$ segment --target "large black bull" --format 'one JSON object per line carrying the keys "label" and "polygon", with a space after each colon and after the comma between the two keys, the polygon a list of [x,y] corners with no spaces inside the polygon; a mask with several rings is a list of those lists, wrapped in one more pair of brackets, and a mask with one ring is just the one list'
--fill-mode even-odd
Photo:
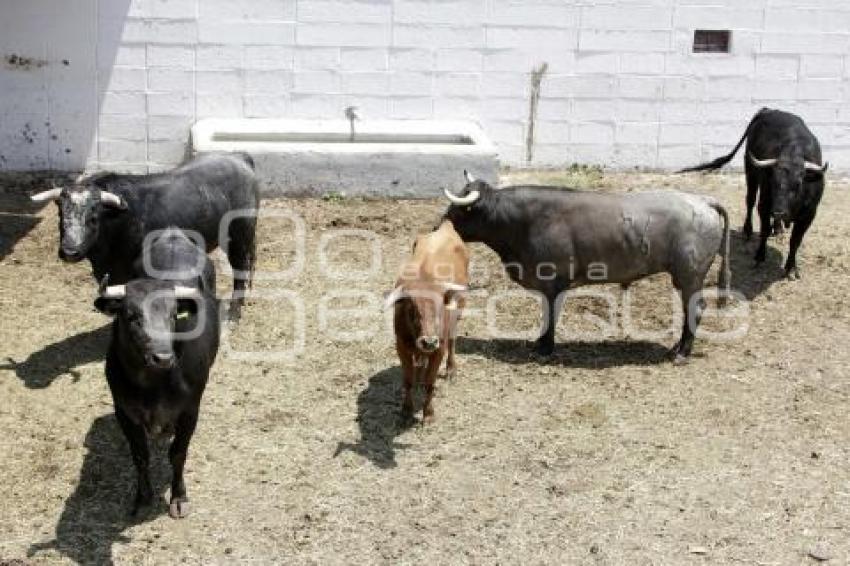
{"label": "large black bull", "polygon": [[[33,196],[34,201],[55,200],[59,206],[60,236],[59,257],[66,262],[77,262],[86,258],[90,260],[95,278],[99,281],[108,274],[111,282],[120,284],[128,281],[133,273],[133,262],[140,255],[145,235],[172,226],[196,232],[203,238],[207,252],[222,245],[234,272],[234,298],[231,315],[237,318],[243,301],[243,291],[251,282],[255,261],[256,215],[260,200],[258,182],[254,173],[252,159],[247,154],[209,154],[200,156],[169,172],[147,175],[100,174],[80,181],[74,186],[49,190]],[[220,233],[222,226],[226,226],[226,232]]]}
{"label": "large black bull", "polygon": [[720,285],[728,294],[729,278],[727,264],[729,229],[726,211],[715,199],[673,191],[634,193],[619,195],[584,192],[555,187],[517,186],[497,190],[467,174],[467,183],[461,195],[445,192],[452,203],[445,214],[464,241],[485,243],[498,254],[511,278],[525,288],[540,292],[545,298],[543,316],[545,330],[537,342],[537,351],[545,356],[553,352],[556,322],[567,289],[591,284],[616,283],[625,284],[655,273],[668,272],[681,295],[685,315],[681,339],[672,351],[678,363],[684,362],[691,351],[695,332],[705,306],[702,291],[705,277],[718,251],[722,254]]}
{"label": "large black bull", "polygon": [[118,422],[129,444],[137,475],[137,486],[133,513],[153,502],[154,495],[149,472],[149,441],[152,437],[173,433],[174,438],[168,452],[173,471],[169,512],[176,519],[188,514],[188,500],[183,472],[189,445],[197,423],[200,403],[219,344],[219,325],[217,303],[214,293],[215,270],[205,253],[178,230],[168,230],[146,242],[144,265],[136,264],[143,271],[123,285],[101,285],[101,294],[95,302],[96,309],[115,317],[105,368]]}
{"label": "large black bull", "polygon": [[728,164],[746,139],[745,167],[747,187],[746,205],[747,211],[743,230],[747,240],[753,235],[752,212],[758,195],[758,209],[760,220],[760,240],[755,259],[759,264],[765,260],[767,240],[773,226],[793,224],[785,270],[788,278],[799,278],[799,270],[796,263],[796,255],[804,235],[814,220],[824,189],[824,175],[828,167],[822,160],[820,144],[799,116],[778,110],[763,108],[752,119],[738,143],[729,154],[710,162],[682,170],[681,172],[713,170]]}

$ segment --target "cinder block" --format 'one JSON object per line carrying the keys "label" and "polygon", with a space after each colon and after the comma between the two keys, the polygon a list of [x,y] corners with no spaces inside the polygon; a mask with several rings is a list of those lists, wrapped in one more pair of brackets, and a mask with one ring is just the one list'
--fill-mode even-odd
{"label": "cinder block", "polygon": [[108,43],[101,43],[101,48],[97,53],[97,60],[98,68],[109,70],[115,66],[144,68],[146,64],[146,52],[145,45],[120,45],[112,46]]}
{"label": "cinder block", "polygon": [[566,98],[550,98],[545,95],[544,90],[539,102],[537,111],[538,115],[538,119],[545,120],[570,120],[573,116],[573,100]]}
{"label": "cinder block", "polygon": [[392,15],[393,21],[398,23],[427,24],[455,24],[459,22],[478,22],[483,20],[485,3],[480,0],[443,0],[439,2],[434,2],[427,0],[395,0],[392,4]]}
{"label": "cinder block", "polygon": [[423,48],[413,48],[401,49],[395,48],[390,50],[389,55],[389,67],[391,70],[404,71],[431,71],[434,67],[434,53],[431,49]]}
{"label": "cinder block", "polygon": [[280,94],[287,93],[293,89],[294,85],[294,75],[291,71],[283,70],[275,70],[253,71],[245,70],[243,76],[244,81],[243,85],[245,93],[252,94]]}
{"label": "cinder block", "polygon": [[616,119],[622,121],[645,122],[654,122],[659,120],[659,108],[663,105],[660,101],[652,100],[618,100],[617,104]]}
{"label": "cinder block", "polygon": [[297,28],[297,44],[309,46],[384,47],[390,44],[391,36],[390,24],[349,23],[306,23],[300,22]]}
{"label": "cinder block", "polygon": [[841,33],[803,33],[781,32],[764,32],[762,36],[762,44],[761,51],[765,54],[826,54],[843,55],[847,53],[850,42],[850,35]]}
{"label": "cinder block", "polygon": [[[529,87],[529,76],[524,73],[500,73],[492,72],[483,74],[481,80],[481,92],[483,97],[525,97]],[[547,85],[542,85],[541,89],[546,88]],[[543,80],[548,83],[548,78]]]}
{"label": "cinder block", "polygon": [[614,135],[615,127],[613,122],[579,122],[573,124],[571,128],[571,142],[579,144],[603,144],[612,145],[614,141]]}
{"label": "cinder block", "polygon": [[582,9],[581,22],[582,29],[601,30],[665,30],[670,29],[672,21],[672,8],[668,6],[595,5],[587,5]]}
{"label": "cinder block", "polygon": [[197,93],[237,93],[242,92],[243,87],[242,76],[242,72],[237,70],[212,70],[210,71],[197,71],[195,77],[195,89]]}
{"label": "cinder block", "polygon": [[800,63],[798,55],[762,55],[760,54],[756,56],[755,69],[755,75],[756,79],[793,80],[797,80]]}
{"label": "cinder block", "polygon": [[738,30],[743,29],[761,30],[764,13],[764,9],[743,5],[735,4],[734,7],[721,5],[707,6],[677,6],[673,15],[673,24],[675,28],[684,28],[690,31],[697,29],[733,29],[733,41]]}
{"label": "cinder block", "polygon": [[121,38],[121,42],[128,43],[171,44],[193,44],[197,42],[199,37],[198,25],[196,21],[184,20],[146,20],[126,19],[124,23]]}
{"label": "cinder block", "polygon": [[242,58],[242,64],[232,67],[254,70],[278,70],[282,69],[289,70],[293,69],[295,48],[288,46],[253,46],[249,45],[244,47]]}
{"label": "cinder block", "polygon": [[558,144],[562,147],[571,142],[570,124],[567,122],[545,121],[541,121],[536,124],[534,132],[534,142],[536,147],[539,144]]}
{"label": "cinder block", "polygon": [[299,22],[317,22],[374,23],[389,24],[393,13],[393,2],[375,2],[351,0],[298,0],[297,18]]}
{"label": "cinder block", "polygon": [[617,51],[640,52],[666,52],[672,49],[672,32],[668,31],[611,31],[583,28],[581,34],[578,47],[580,51]]}
{"label": "cinder block", "polygon": [[480,73],[446,73],[435,76],[435,91],[438,95],[447,96],[455,96],[478,97],[481,77]]}
{"label": "cinder block", "polygon": [[342,118],[345,105],[345,98],[339,94],[300,94],[296,93],[291,96],[292,114],[301,118]]}
{"label": "cinder block", "polygon": [[605,167],[620,169],[627,168],[636,168],[642,170],[654,170],[657,166],[657,146],[654,144],[638,143],[630,144],[621,144],[617,143],[614,148],[610,163],[605,164]]}
{"label": "cinder block", "polygon": [[438,46],[442,48],[475,48],[484,46],[485,36],[483,26],[436,26],[405,24],[394,24],[392,35],[392,44],[397,47],[413,47],[420,48],[424,46]]}
{"label": "cinder block", "polygon": [[130,162],[143,163],[147,160],[146,142],[119,140],[103,140],[98,142],[98,159],[102,161],[117,162]]}
{"label": "cinder block", "polygon": [[112,92],[129,91],[144,92],[146,85],[146,74],[144,69],[118,67],[114,67],[108,77],[107,90]]}
{"label": "cinder block", "polygon": [[844,57],[840,56],[824,55],[803,55],[800,60],[800,78],[834,78],[841,77],[844,69]]}
{"label": "cinder block", "polygon": [[187,143],[183,141],[170,140],[168,141],[153,141],[148,143],[148,161],[152,164],[162,166],[174,167],[184,160],[187,153]]}
{"label": "cinder block", "polygon": [[396,119],[428,119],[433,118],[433,103],[432,98],[428,97],[404,96],[403,97],[395,96],[390,101],[390,117]]}
{"label": "cinder block", "polygon": [[342,48],[341,53],[340,68],[345,71],[386,71],[389,67],[389,50],[386,48]]}
{"label": "cinder block", "polygon": [[706,83],[706,95],[709,100],[737,100],[741,101],[750,99],[752,94],[752,81],[750,79],[741,77],[734,77],[730,78],[717,78]]}
{"label": "cinder block", "polygon": [[336,47],[309,47],[299,46],[295,51],[295,68],[297,71],[308,70],[336,70],[340,68],[340,49]]}
{"label": "cinder block", "polygon": [[198,39],[203,43],[223,43],[240,45],[295,45],[295,22],[267,21],[241,21],[199,20],[198,25]]}
{"label": "cinder block", "polygon": [[161,93],[150,93],[146,95],[147,103],[147,113],[151,116],[191,116],[194,112],[194,96],[192,92],[165,92]]}
{"label": "cinder block", "polygon": [[436,52],[436,71],[474,72],[482,71],[483,59],[481,51],[476,49],[438,49]]}
{"label": "cinder block", "polygon": [[214,21],[243,20],[254,20],[294,21],[296,13],[296,0],[250,0],[241,2],[229,0],[198,0],[198,15],[200,19]]}
{"label": "cinder block", "polygon": [[578,46],[578,30],[568,28],[557,28],[501,27],[488,27],[486,33],[486,47],[491,48],[502,48],[521,49],[529,51],[537,51],[552,48],[563,50],[572,50]]}
{"label": "cinder block", "polygon": [[198,45],[196,49],[196,65],[198,70],[213,70],[238,69],[242,67],[242,50],[241,46],[235,45]]}
{"label": "cinder block", "polygon": [[665,71],[665,55],[662,53],[638,53],[624,52],[620,54],[620,69],[625,73],[643,75],[662,75]]}
{"label": "cinder block", "polygon": [[241,94],[236,93],[224,94],[207,93],[197,95],[197,108],[196,110],[197,118],[211,117],[222,118],[234,118],[243,116],[243,98]]}
{"label": "cinder block", "polygon": [[[480,111],[476,114],[485,120],[512,121],[521,121],[527,119],[529,111],[529,101],[521,98],[502,98],[486,97],[481,99]],[[538,109],[538,120],[544,120]],[[558,119],[566,120],[568,116],[563,116]]]}
{"label": "cinder block", "polygon": [[575,120],[588,122],[609,120],[616,115],[618,101],[615,99],[583,99],[579,100],[575,100],[573,104],[573,116]]}
{"label": "cinder block", "polygon": [[752,98],[754,102],[781,101],[789,101],[795,99],[797,92],[797,80],[776,80],[765,79],[753,81]]}
{"label": "cinder block", "polygon": [[619,72],[619,53],[583,53],[579,52],[576,57],[576,71],[580,74],[615,74]]}
{"label": "cinder block", "polygon": [[113,115],[103,115],[99,117],[98,128],[98,137],[102,140],[108,139],[115,140],[138,141],[144,142],[147,138],[147,119],[143,116]]}
{"label": "cinder block", "polygon": [[195,47],[184,45],[160,45],[152,44],[146,46],[147,52],[147,67],[157,67],[181,69],[193,69],[195,64]]}
{"label": "cinder block", "polygon": [[659,136],[660,124],[652,122],[621,122],[616,125],[615,136],[616,144],[651,144],[654,148]]}
{"label": "cinder block", "polygon": [[386,72],[355,72],[351,73],[342,73],[342,91],[351,94],[386,95],[389,90],[389,74]]}
{"label": "cinder block", "polygon": [[261,95],[246,95],[244,99],[244,109],[245,117],[254,118],[281,118],[287,116],[289,109],[289,100],[284,94],[268,95],[263,94]]}
{"label": "cinder block", "polygon": [[846,33],[850,26],[850,14],[844,5],[841,9],[836,9],[837,5],[830,2],[828,6],[808,7],[798,4],[792,7],[783,7],[777,6],[765,8],[765,14],[764,29],[769,31],[794,32],[827,33],[831,32]]}
{"label": "cinder block", "polygon": [[547,2],[519,2],[515,0],[490,0],[487,4],[486,23],[490,25],[555,27],[564,28],[577,28],[580,21],[581,6],[564,2],[553,3]]}
{"label": "cinder block", "polygon": [[334,71],[300,71],[295,74],[295,81],[294,92],[301,94],[315,94],[336,93],[340,93],[340,81],[339,74]]}
{"label": "cinder block", "polygon": [[698,76],[683,76],[681,77],[672,77],[664,79],[664,87],[663,96],[664,100],[700,100],[705,97],[706,89],[706,81]]}
{"label": "cinder block", "polygon": [[807,79],[800,81],[798,85],[797,98],[802,101],[811,100],[842,100],[842,95],[844,91],[841,79]]}
{"label": "cinder block", "polygon": [[188,140],[191,126],[195,117],[160,117],[152,116],[147,119],[147,135],[149,140],[154,141],[183,140]]}
{"label": "cinder block", "polygon": [[147,81],[148,89],[152,91],[190,91],[194,90],[195,74],[190,70],[176,69],[168,68],[150,68],[147,72]]}
{"label": "cinder block", "polygon": [[431,95],[433,90],[432,86],[432,75],[428,73],[410,72],[393,72],[390,76],[390,91],[391,95],[414,96],[419,97]]}
{"label": "cinder block", "polygon": [[198,0],[147,0],[146,12],[148,17],[162,19],[195,19],[198,6]]}
{"label": "cinder block", "polygon": [[660,77],[628,76],[620,76],[618,80],[618,92],[620,97],[625,98],[630,98],[645,99],[643,98],[658,99],[664,96],[664,79]]}
{"label": "cinder block", "polygon": [[100,105],[100,114],[119,114],[143,116],[146,110],[145,101],[145,94],[142,92],[107,92],[103,94]]}
{"label": "cinder block", "polygon": [[467,120],[472,116],[483,116],[486,108],[492,107],[492,101],[488,101],[488,104],[482,104],[480,100],[475,98],[457,97],[442,97],[438,96],[433,99],[434,111],[434,117],[437,119],[462,119]]}

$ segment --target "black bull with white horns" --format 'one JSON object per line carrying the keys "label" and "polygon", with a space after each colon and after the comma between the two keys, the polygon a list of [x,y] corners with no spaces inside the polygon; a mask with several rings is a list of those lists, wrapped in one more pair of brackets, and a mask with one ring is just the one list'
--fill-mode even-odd
{"label": "black bull with white horns", "polygon": [[67,262],[77,262],[86,258],[90,260],[95,278],[100,282],[107,274],[113,284],[127,283],[133,274],[133,262],[140,255],[145,238],[150,233],[172,226],[193,232],[201,238],[208,252],[221,245],[233,269],[234,287],[231,316],[237,319],[243,300],[243,292],[251,283],[255,262],[255,233],[260,196],[251,156],[235,153],[201,155],[169,172],[148,175],[100,174],[80,180],[72,186],[47,190],[31,197],[35,202],[53,200],[58,203],[60,222],[59,258]]}
{"label": "black bull with white horns", "polygon": [[655,273],[668,272],[681,295],[685,318],[680,340],[671,352],[676,363],[684,363],[691,352],[695,332],[706,305],[702,292],[704,280],[717,253],[721,253],[720,283],[721,293],[729,294],[728,248],[729,244],[728,216],[723,207],[713,198],[672,191],[619,194],[600,194],[556,187],[514,186],[498,190],[466,173],[467,183],[460,194],[444,191],[451,203],[445,214],[465,242],[484,242],[497,253],[511,278],[523,287],[542,293],[544,330],[537,342],[537,351],[543,355],[550,355],[554,350],[555,324],[568,289],[590,284],[619,283],[625,287],[633,281]]}
{"label": "black bull with white horns", "polygon": [[803,238],[813,221],[824,190],[824,177],[829,164],[822,162],[821,145],[799,116],[778,110],[762,108],[751,120],[739,142],[729,154],[707,163],[685,169],[680,172],[715,170],[730,162],[746,139],[745,169],[747,186],[746,206],[747,210],[743,231],[748,240],[752,235],[752,211],[758,196],[758,209],[760,220],[760,240],[755,257],[757,264],[765,261],[767,240],[773,227],[779,232],[782,224],[786,226],[793,224],[789,251],[785,265],[786,276],[793,279],[800,276],[796,260],[796,255]]}

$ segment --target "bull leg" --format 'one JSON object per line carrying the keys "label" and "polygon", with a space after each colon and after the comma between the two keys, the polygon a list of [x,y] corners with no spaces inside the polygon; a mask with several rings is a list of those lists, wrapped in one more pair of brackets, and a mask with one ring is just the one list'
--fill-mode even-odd
{"label": "bull leg", "polygon": [[436,353],[429,355],[428,363],[424,379],[425,397],[423,407],[423,423],[431,423],[434,419],[434,411],[432,403],[436,380],[442,361],[444,354],[444,349],[442,346]]}
{"label": "bull leg", "polygon": [[413,415],[413,406],[412,391],[415,379],[415,374],[416,370],[412,354],[399,344],[397,344],[397,350],[399,357],[403,375],[403,393],[401,414],[404,421],[409,421]]}
{"label": "bull leg", "polygon": [[766,260],[766,252],[767,242],[771,232],[772,227],[771,218],[771,203],[769,198],[765,196],[766,191],[763,190],[759,202],[758,209],[760,220],[760,236],[759,245],[755,257],[755,261],[758,265]]}
{"label": "bull leg", "polygon": [[681,289],[684,317],[682,334],[679,342],[674,348],[674,357],[673,364],[680,365],[686,363],[691,352],[696,331],[700,322],[706,306],[706,302],[701,293],[701,286],[690,289]]}
{"label": "bull leg", "polygon": [[559,288],[557,292],[553,293],[546,293],[544,296],[546,300],[543,306],[544,328],[542,335],[538,339],[536,345],[536,350],[539,355],[544,356],[549,356],[554,352],[555,332],[557,323],[565,297],[565,295],[560,291],[564,290]]}
{"label": "bull leg", "polygon": [[153,501],[153,489],[150,477],[149,468],[150,457],[147,436],[143,427],[130,419],[120,406],[115,406],[116,418],[128,442],[133,460],[137,473],[137,489],[132,511],[132,515],[137,515],[142,508],[150,505]]}
{"label": "bull leg", "polygon": [[752,222],[753,210],[759,190],[759,170],[751,163],[749,159],[745,159],[745,166],[747,190],[746,197],[746,216],[743,228],[744,235],[747,240],[751,239],[753,232]]}
{"label": "bull leg", "polygon": [[174,519],[187,517],[189,511],[189,506],[183,474],[185,462],[187,455],[189,444],[196,427],[198,416],[197,412],[183,412],[177,420],[174,439],[169,449],[169,458],[172,468],[172,477],[169,515]]}
{"label": "bull leg", "polygon": [[229,230],[229,238],[227,254],[229,263],[234,271],[233,293],[229,311],[230,320],[237,321],[241,316],[241,309],[244,303],[244,296],[246,288],[251,288],[256,259],[256,241],[255,237],[256,223],[256,218],[239,218],[231,223]]}
{"label": "bull leg", "polygon": [[811,225],[814,219],[813,213],[804,218],[798,219],[794,223],[791,235],[789,253],[785,265],[786,277],[790,279],[800,279],[800,274],[796,261],[796,255],[803,238],[806,232]]}
{"label": "bull leg", "polygon": [[448,321],[446,325],[447,330],[445,342],[446,344],[446,355],[447,359],[446,368],[446,379],[452,379],[456,373],[455,346],[457,326],[460,316],[460,305],[456,305],[454,309],[447,309],[446,317]]}

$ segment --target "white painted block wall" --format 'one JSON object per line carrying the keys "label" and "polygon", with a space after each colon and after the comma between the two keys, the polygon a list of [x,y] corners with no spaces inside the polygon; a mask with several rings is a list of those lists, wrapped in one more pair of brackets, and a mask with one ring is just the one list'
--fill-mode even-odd
{"label": "white painted block wall", "polygon": [[[342,118],[344,107],[355,104],[367,118],[471,119],[480,123],[499,148],[504,164],[525,165],[530,70],[544,61],[550,66],[542,85],[534,148],[534,165],[602,164],[613,167],[674,168],[727,152],[738,139],[752,113],[765,104],[801,114],[824,144],[826,157],[840,170],[850,166],[850,3],[829,0],[289,0],[0,0],[0,169],[112,169],[128,171],[160,170],[179,162],[185,153],[190,125],[200,117],[261,117]],[[732,54],[691,54],[692,33],[695,28],[733,29]]]}

